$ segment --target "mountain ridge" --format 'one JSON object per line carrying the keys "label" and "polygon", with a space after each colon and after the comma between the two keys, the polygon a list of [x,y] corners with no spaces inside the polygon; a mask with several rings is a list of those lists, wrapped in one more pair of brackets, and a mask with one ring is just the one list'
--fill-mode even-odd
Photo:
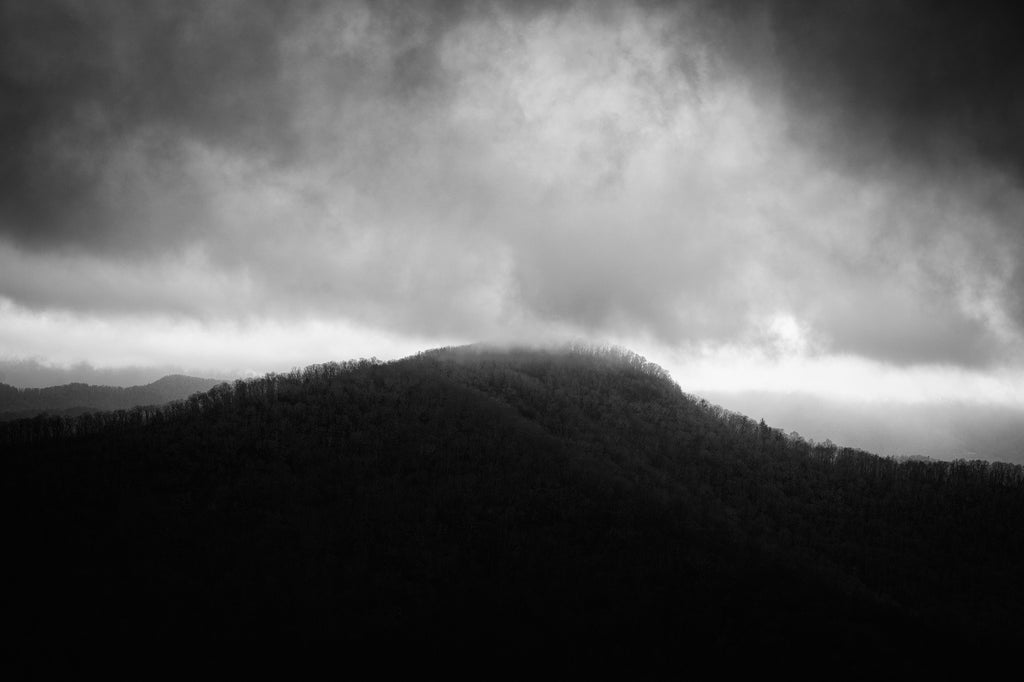
{"label": "mountain ridge", "polygon": [[774,424],[820,440],[828,439],[885,456],[925,456],[946,460],[964,458],[1024,464],[1024,409],[1010,405],[991,405],[951,400],[938,400],[916,403],[894,401],[874,402],[834,399],[810,393],[759,391],[711,391],[703,394],[705,398],[741,413],[759,416]]}
{"label": "mountain ridge", "polygon": [[[965,663],[977,654],[996,660],[1023,638],[1024,586],[1016,579],[1024,551],[1016,520],[1024,517],[1024,468],[997,463],[900,461],[826,443],[810,443],[688,395],[654,363],[620,350],[571,348],[547,351],[472,347],[430,351],[387,363],[371,360],[332,363],[226,384],[166,406],[70,419],[50,416],[0,425],[10,471],[6,496],[36,528],[11,530],[19,555],[31,558],[25,581],[50,585],[45,613],[96,614],[100,597],[112,631],[128,638],[143,622],[155,636],[187,628],[198,638],[296,636],[366,645],[425,643],[443,652],[471,643],[486,652],[499,641],[526,651],[669,662],[680,651],[729,659],[744,654],[782,666],[797,641],[806,660],[855,660],[857,672],[876,665],[953,665],[939,655],[951,636],[960,643]],[[86,624],[72,618],[66,626],[77,631]]]}
{"label": "mountain ridge", "polygon": [[0,421],[27,418],[47,412],[75,416],[88,412],[127,409],[139,406],[164,404],[174,400],[186,398],[194,393],[205,391],[222,382],[218,380],[178,374],[167,375],[147,384],[127,387],[88,384],[81,382],[75,382],[43,388],[20,388],[0,383]]}

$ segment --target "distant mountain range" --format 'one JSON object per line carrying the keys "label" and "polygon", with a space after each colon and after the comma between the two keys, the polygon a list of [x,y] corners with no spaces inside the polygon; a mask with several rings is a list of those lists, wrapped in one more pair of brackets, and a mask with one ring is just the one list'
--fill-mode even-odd
{"label": "distant mountain range", "polygon": [[179,375],[169,375],[145,385],[126,387],[102,386],[74,383],[44,388],[18,388],[0,383],[0,421],[24,418],[46,413],[74,416],[89,412],[125,409],[146,405],[162,405],[174,400],[184,399],[195,393],[206,391],[221,382],[220,380]]}

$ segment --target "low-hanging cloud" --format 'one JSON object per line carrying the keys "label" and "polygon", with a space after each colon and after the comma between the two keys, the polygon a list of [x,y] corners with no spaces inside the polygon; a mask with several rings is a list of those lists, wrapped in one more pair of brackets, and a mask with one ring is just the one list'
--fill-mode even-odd
{"label": "low-hanging cloud", "polygon": [[[930,84],[914,80],[916,48],[936,46],[933,36],[889,26],[872,34],[895,65],[884,81],[869,54],[872,43],[845,33],[840,10],[832,6],[799,18],[786,3],[737,3],[726,11],[698,3],[635,4],[551,3],[84,3],[4,4],[0,43],[3,157],[0,170],[0,296],[33,310],[175,315],[201,320],[331,318],[422,336],[490,338],[561,328],[588,335],[643,333],[671,346],[758,342],[765,323],[783,314],[802,320],[816,352],[848,353],[895,364],[936,363],[984,366],[1018,359],[1024,310],[1019,297],[1024,254],[1015,218],[1023,205],[1014,136],[1004,148],[990,142],[1013,121],[1014,94],[1000,99],[999,79],[981,87],[966,82],[988,63],[969,62],[919,105],[902,99]],[[886,17],[857,9],[852,25],[873,27]],[[933,160],[942,145],[960,152],[957,165]],[[928,62],[941,72],[954,67],[945,52]],[[940,33],[954,28],[948,16],[929,24]],[[955,113],[973,102],[973,119]],[[981,54],[981,43],[954,43]]]}

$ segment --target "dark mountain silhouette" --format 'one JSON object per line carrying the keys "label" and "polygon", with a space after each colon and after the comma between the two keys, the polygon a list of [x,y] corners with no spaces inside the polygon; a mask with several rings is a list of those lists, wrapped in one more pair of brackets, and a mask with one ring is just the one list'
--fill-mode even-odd
{"label": "dark mountain silhouette", "polygon": [[208,390],[221,382],[217,380],[178,375],[168,375],[146,385],[126,387],[102,386],[74,383],[44,388],[18,388],[0,383],[0,421],[31,417],[45,412],[73,416],[93,411],[105,411],[131,408],[144,405],[160,405],[187,397],[195,393]]}
{"label": "dark mountain silhouette", "polygon": [[1024,640],[1024,468],[999,462],[898,460],[793,437],[684,393],[660,368],[629,352],[611,349],[508,350],[470,347],[436,350],[387,364],[367,359],[226,384],[164,407],[66,417],[44,416],[2,424],[9,579],[8,619],[33,638],[101,636],[107,642],[248,639],[331,643],[379,659],[460,661],[479,656],[500,669],[503,661],[553,659],[573,667],[622,665],[631,671],[756,668],[851,678],[871,674],[957,674],[1008,659]]}

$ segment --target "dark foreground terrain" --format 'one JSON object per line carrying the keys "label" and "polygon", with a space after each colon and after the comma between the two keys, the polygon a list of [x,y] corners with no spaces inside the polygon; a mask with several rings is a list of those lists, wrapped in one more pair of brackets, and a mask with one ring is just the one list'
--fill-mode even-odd
{"label": "dark foreground terrain", "polygon": [[25,640],[61,643],[95,637],[119,647],[145,641],[256,639],[263,642],[312,642],[393,657],[420,651],[447,660],[480,657],[499,669],[503,661],[556,660],[566,665],[691,670],[696,663],[855,677],[869,672],[953,676],[1011,658],[1024,641],[1024,469],[1003,463],[899,461],[798,439],[685,394],[661,369],[625,351],[585,349],[503,351],[471,347],[433,351],[395,362],[358,361],[228,384],[166,407],[69,417],[43,417],[0,424],[4,469],[6,567],[5,612]]}

